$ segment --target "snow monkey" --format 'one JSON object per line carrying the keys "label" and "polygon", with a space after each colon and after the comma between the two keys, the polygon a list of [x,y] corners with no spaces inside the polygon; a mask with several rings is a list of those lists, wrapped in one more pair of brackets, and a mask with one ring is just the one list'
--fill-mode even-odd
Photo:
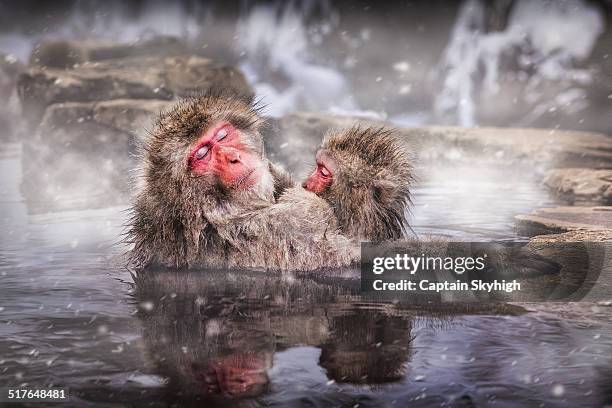
{"label": "snow monkey", "polygon": [[411,204],[410,189],[412,178],[412,168],[410,158],[405,146],[394,132],[388,129],[371,127],[367,128],[353,127],[352,129],[331,131],[326,134],[322,146],[316,153],[316,168],[303,184],[304,188],[315,193],[326,200],[332,207],[342,233],[357,239],[372,241],[396,240],[404,237],[408,227],[407,215]]}
{"label": "snow monkey", "polygon": [[[359,261],[359,239],[370,234],[372,238],[395,237],[396,233],[375,232],[374,228],[391,226],[394,219],[381,218],[378,207],[358,214],[367,224],[364,228],[356,226],[360,221],[350,222],[341,209],[352,211],[351,207],[337,202],[332,206],[328,200],[352,199],[348,191],[341,195],[318,195],[299,186],[293,186],[290,177],[266,160],[260,129],[263,123],[256,106],[248,100],[212,93],[179,102],[172,110],[161,114],[144,147],[142,186],[135,200],[127,239],[135,245],[130,257],[132,266],[138,269],[151,266],[266,269],[277,270],[311,270],[352,266]],[[373,198],[367,202],[362,195],[357,198],[364,204],[391,202],[386,179],[371,185]],[[393,144],[378,142],[388,136],[384,131],[371,131],[370,146],[389,149]],[[359,144],[354,150],[346,149],[349,167],[357,169],[362,158],[350,159],[350,154],[360,154],[365,147]],[[382,156],[378,150],[374,161],[364,163],[372,167],[393,156]],[[363,189],[356,189],[359,194],[366,195]],[[357,142],[356,136],[349,136],[350,140]],[[369,176],[364,171],[355,175]],[[378,216],[383,222],[374,223]]]}

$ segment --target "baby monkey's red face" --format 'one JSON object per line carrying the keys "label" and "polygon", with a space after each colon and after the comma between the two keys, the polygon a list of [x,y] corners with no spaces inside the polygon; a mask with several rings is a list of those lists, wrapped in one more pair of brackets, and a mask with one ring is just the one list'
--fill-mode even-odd
{"label": "baby monkey's red face", "polygon": [[316,155],[316,168],[303,184],[304,188],[316,194],[320,194],[327,190],[331,186],[337,167],[335,161],[325,149],[320,149]]}
{"label": "baby monkey's red face", "polygon": [[188,159],[190,170],[195,176],[214,176],[226,189],[242,190],[250,188],[258,182],[260,178],[261,159],[248,144],[247,137],[242,132],[227,121],[222,121],[204,131],[199,139],[193,143]]}

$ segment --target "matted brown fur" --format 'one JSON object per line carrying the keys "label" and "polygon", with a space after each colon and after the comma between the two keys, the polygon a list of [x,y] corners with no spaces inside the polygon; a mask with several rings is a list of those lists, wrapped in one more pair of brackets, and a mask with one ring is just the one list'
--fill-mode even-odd
{"label": "matted brown fur", "polygon": [[383,241],[404,238],[409,227],[407,217],[411,203],[410,188],[413,177],[410,157],[405,145],[391,129],[369,127],[365,128],[354,127],[347,130],[335,130],[327,133],[322,146],[334,160],[337,166],[332,183],[320,196],[332,205],[341,231],[351,237],[372,241]]}
{"label": "matted brown fur", "polygon": [[[264,124],[255,105],[244,99],[218,94],[207,94],[181,101],[171,110],[161,114],[143,147],[141,185],[132,209],[133,214],[127,233],[127,241],[135,245],[130,254],[130,265],[137,269],[158,266],[175,268],[194,267],[273,269],[280,270],[305,270],[349,266],[359,260],[359,244],[339,233],[332,210],[323,199],[299,187],[292,187],[290,178],[265,158],[260,128]],[[247,148],[261,156],[261,180],[253,187],[246,190],[227,188],[218,183],[214,175],[195,176],[190,170],[188,160],[190,146],[210,126],[220,121],[227,121],[240,130]]]}

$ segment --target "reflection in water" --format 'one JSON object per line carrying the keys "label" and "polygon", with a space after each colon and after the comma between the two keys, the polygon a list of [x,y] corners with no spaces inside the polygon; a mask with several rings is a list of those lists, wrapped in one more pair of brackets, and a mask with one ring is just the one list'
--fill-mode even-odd
{"label": "reflection in water", "polygon": [[[285,348],[298,344],[319,345],[329,331],[324,309],[313,311],[311,306],[327,304],[340,296],[347,296],[351,290],[335,285],[327,285],[305,280],[299,282],[279,276],[263,276],[246,272],[233,273],[208,271],[195,272],[151,272],[137,277],[136,295],[139,306],[139,314],[144,326],[143,336],[149,353],[164,376],[170,379],[169,387],[181,396],[240,398],[262,394],[270,384],[266,371],[272,367],[272,358],[277,348]],[[303,324],[302,318],[310,324]]]}
{"label": "reflection in water", "polygon": [[[229,400],[253,398],[265,405],[293,406],[316,405],[380,406],[391,404],[470,406],[504,401],[510,406],[520,406],[526,402],[565,406],[570,401],[584,401],[588,406],[605,400],[609,387],[598,379],[607,377],[607,370],[596,375],[593,361],[608,355],[612,347],[612,316],[607,309],[595,309],[587,304],[580,306],[533,304],[533,314],[518,306],[488,304],[440,307],[366,302],[345,279],[275,276],[261,273],[194,271],[190,272],[153,272],[137,277],[135,296],[146,352],[157,368],[157,373],[168,380],[164,395],[168,401]],[[589,321],[572,320],[585,317],[589,315]],[[559,320],[555,315],[565,316],[566,320]]]}
{"label": "reflection in water", "polygon": [[453,314],[469,311],[473,313],[521,313],[521,308],[495,305],[483,306],[470,305],[453,311],[413,309],[396,304],[368,303],[361,299],[353,282],[342,278],[291,277],[250,272],[197,271],[187,272],[151,271],[137,276],[135,295],[139,310],[138,315],[143,324],[143,336],[148,354],[155,362],[161,375],[169,379],[169,393],[179,397],[191,397],[234,399],[262,395],[269,387],[270,380],[267,373],[272,367],[275,353],[298,346],[309,346],[321,349],[318,363],[331,383],[366,384],[380,384],[402,380],[405,376],[405,368],[410,359],[413,321],[426,319],[428,327],[443,327]]}
{"label": "reflection in water", "polygon": [[405,365],[408,361],[410,350],[411,319],[407,316],[391,316],[378,310],[361,310],[357,306],[342,314],[331,317],[330,324],[331,334],[323,344],[320,359],[321,366],[326,369],[327,374],[330,379],[338,382],[374,384],[400,380],[405,375]]}

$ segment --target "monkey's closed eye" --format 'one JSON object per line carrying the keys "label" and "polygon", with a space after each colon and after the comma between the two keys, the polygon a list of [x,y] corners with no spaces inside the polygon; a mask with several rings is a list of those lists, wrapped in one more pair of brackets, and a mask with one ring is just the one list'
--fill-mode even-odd
{"label": "monkey's closed eye", "polygon": [[216,132],[215,137],[217,141],[223,140],[228,135],[228,131],[227,128],[223,127]]}
{"label": "monkey's closed eye", "polygon": [[329,177],[331,174],[329,170],[327,168],[323,166],[319,166],[319,169],[321,173],[324,177]]}
{"label": "monkey's closed eye", "polygon": [[207,146],[203,146],[197,150],[194,156],[195,159],[200,160],[207,155],[209,151],[209,147]]}

